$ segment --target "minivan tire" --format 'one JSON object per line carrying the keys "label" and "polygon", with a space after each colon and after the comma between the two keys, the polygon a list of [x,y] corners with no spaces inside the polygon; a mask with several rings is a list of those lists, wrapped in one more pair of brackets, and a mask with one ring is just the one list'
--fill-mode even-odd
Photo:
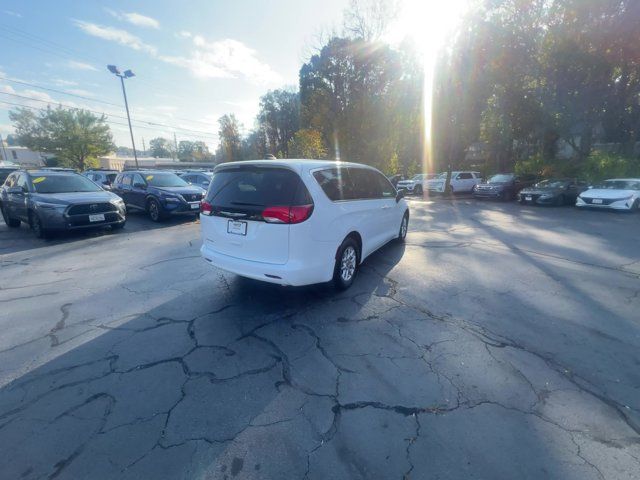
{"label": "minivan tire", "polygon": [[397,238],[398,242],[403,242],[405,241],[408,230],[409,214],[407,210],[404,215],[402,219],[399,231],[399,233]]}
{"label": "minivan tire", "polygon": [[356,241],[351,237],[347,237],[340,246],[337,252],[333,278],[334,287],[338,290],[346,290],[352,285],[358,271],[360,254],[359,247]]}
{"label": "minivan tire", "polygon": [[6,207],[2,206],[1,209],[3,218],[7,226],[11,228],[16,228],[20,226],[21,222],[19,219],[14,219],[10,217]]}

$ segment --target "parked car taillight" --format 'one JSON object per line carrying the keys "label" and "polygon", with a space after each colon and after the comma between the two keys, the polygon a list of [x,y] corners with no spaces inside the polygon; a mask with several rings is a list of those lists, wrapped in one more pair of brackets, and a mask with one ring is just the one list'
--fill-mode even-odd
{"label": "parked car taillight", "polygon": [[212,205],[205,200],[202,200],[200,204],[200,214],[208,216],[212,215],[212,211],[213,211]]}
{"label": "parked car taillight", "polygon": [[313,204],[297,206],[278,206],[268,207],[263,210],[262,215],[263,219],[268,223],[296,224],[304,221],[309,218],[313,210]]}

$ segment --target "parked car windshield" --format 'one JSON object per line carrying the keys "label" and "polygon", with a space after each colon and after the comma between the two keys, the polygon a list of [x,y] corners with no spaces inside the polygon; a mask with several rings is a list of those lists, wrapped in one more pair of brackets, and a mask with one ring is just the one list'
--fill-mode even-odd
{"label": "parked car windshield", "polygon": [[496,174],[498,175],[494,175],[488,179],[487,183],[505,183],[510,182],[512,181],[514,177],[513,175],[501,174]]}
{"label": "parked car windshield", "polygon": [[58,193],[81,192],[90,192],[101,191],[102,189],[90,180],[83,176],[74,174],[68,175],[34,175],[32,178],[32,183],[37,193]]}
{"label": "parked car windshield", "polygon": [[630,180],[608,180],[596,185],[595,184],[595,188],[602,189],[629,190],[640,190],[640,181]]}
{"label": "parked car windshield", "polygon": [[154,173],[146,174],[144,177],[148,185],[156,187],[177,187],[188,186],[188,183],[181,178],[177,175],[173,173],[161,172],[163,173]]}
{"label": "parked car windshield", "polygon": [[536,184],[536,187],[541,188],[561,188],[565,187],[568,183],[569,182],[564,180],[548,179],[550,180],[545,180],[540,182]]}

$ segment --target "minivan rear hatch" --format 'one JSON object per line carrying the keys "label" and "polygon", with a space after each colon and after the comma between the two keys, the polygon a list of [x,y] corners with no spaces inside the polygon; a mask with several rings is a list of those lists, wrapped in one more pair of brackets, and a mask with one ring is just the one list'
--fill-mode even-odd
{"label": "minivan rear hatch", "polygon": [[285,264],[288,259],[291,224],[306,220],[312,214],[313,204],[309,192],[296,172],[286,167],[246,164],[219,168],[215,171],[205,199],[202,204],[201,217],[203,240],[208,248],[216,252],[245,260],[271,264]]}

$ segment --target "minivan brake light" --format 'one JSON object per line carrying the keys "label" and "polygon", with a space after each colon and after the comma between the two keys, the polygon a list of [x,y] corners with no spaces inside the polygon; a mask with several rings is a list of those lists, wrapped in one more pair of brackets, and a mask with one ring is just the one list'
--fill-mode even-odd
{"label": "minivan brake light", "polygon": [[268,207],[263,210],[262,216],[265,222],[270,223],[293,224],[301,223],[302,222],[309,218],[313,210],[313,204],[307,204],[309,205],[293,206],[278,206]]}

